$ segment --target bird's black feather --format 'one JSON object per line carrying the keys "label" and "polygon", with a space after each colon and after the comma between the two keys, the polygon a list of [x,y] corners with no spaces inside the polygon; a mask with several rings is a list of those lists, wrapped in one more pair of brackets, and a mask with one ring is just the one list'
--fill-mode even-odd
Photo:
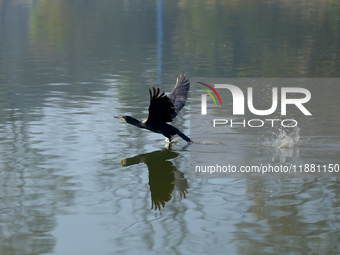
{"label": "bird's black feather", "polygon": [[176,85],[175,86],[171,93],[168,96],[172,102],[174,106],[175,112],[172,116],[173,118],[174,119],[179,111],[184,107],[188,94],[188,93],[190,86],[188,79],[186,79],[186,75],[185,74],[182,78],[181,74],[177,79]]}
{"label": "bird's black feather", "polygon": [[158,122],[172,122],[175,117],[176,117],[178,112],[184,107],[187,97],[190,85],[190,84],[186,78],[186,76],[180,76],[177,80],[176,84],[174,88],[171,93],[167,96],[164,95],[164,93],[160,94],[160,90],[158,87],[157,89],[153,88],[153,91],[149,90],[150,96],[150,101],[148,121],[151,122],[157,121]]}
{"label": "bird's black feather", "polygon": [[147,121],[150,122],[162,122],[162,123],[166,122],[170,122],[174,119],[172,117],[175,113],[175,109],[173,104],[169,97],[165,96],[164,93],[160,94],[160,90],[158,87],[157,89],[153,88],[153,92],[149,89],[150,94],[150,98],[149,115]]}

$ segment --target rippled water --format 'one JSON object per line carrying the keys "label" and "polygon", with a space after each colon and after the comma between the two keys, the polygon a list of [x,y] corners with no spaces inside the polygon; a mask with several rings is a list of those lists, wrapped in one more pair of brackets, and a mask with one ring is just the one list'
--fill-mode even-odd
{"label": "rippled water", "polygon": [[[193,146],[204,146],[205,150],[214,150],[222,144],[224,149],[242,144],[227,153],[241,164],[256,155],[256,162],[282,162],[311,159],[321,161],[339,158],[338,114],[339,90],[336,83],[327,94],[321,86],[313,89],[320,96],[313,112],[316,116],[327,116],[319,126],[309,122],[300,127],[298,146],[277,149],[274,141],[294,136],[274,130],[262,134],[230,130],[230,143],[215,144],[206,139],[190,146],[182,140],[169,146],[161,135],[138,129],[112,117],[116,115],[130,115],[142,119],[146,117],[149,98],[148,88],[159,85],[164,92],[171,91],[177,75],[183,71],[194,77],[339,77],[338,5],[337,1],[295,2],[248,1],[214,2],[176,1],[172,2],[154,1],[0,1],[0,254],[251,254],[337,254],[340,249],[339,216],[340,211],[338,178],[216,178],[212,179],[190,178],[190,151]],[[190,136],[190,102],[176,118],[174,125]],[[332,101],[335,108],[326,108]]]}

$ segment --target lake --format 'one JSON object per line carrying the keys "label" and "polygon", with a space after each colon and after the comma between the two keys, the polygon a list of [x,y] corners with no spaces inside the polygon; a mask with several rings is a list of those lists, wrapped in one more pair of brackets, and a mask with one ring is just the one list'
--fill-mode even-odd
{"label": "lake", "polygon": [[[339,164],[340,152],[339,110],[340,100],[340,26],[338,1],[241,0],[237,1],[136,1],[0,0],[0,254],[241,254],[338,254],[340,247],[340,183],[337,171],[327,175],[310,174],[291,177],[275,175],[261,177],[245,174],[232,176],[195,176],[191,166],[208,155],[237,165],[272,164],[280,166],[308,164]],[[222,92],[221,97],[229,111],[209,101],[207,119],[200,115],[200,81],[207,82],[217,80],[237,82],[252,79],[268,82],[268,78],[277,81],[293,78],[311,91],[312,97],[307,106],[313,117],[301,117],[301,112],[291,109],[288,117],[299,119],[298,129],[271,127],[257,129],[220,126],[215,129],[203,129],[199,123],[211,124],[212,119],[232,119],[231,96]],[[169,145],[161,135],[137,128],[112,117],[119,115],[130,115],[141,120],[148,116],[149,88],[158,87],[167,94],[173,89],[178,75],[185,73],[192,80],[188,102],[172,124],[196,142],[188,145],[183,139]],[[270,89],[253,83],[255,94],[266,98],[253,105],[269,108],[271,101]],[[282,146],[283,142],[291,142],[290,146]],[[197,161],[192,152],[199,152]],[[246,85],[239,85],[246,93]],[[256,118],[246,113],[246,118]]]}

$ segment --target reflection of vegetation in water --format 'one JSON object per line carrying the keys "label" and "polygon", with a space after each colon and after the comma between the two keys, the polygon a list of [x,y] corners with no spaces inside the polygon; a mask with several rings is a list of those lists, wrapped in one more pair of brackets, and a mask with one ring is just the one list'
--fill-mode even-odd
{"label": "reflection of vegetation in water", "polygon": [[182,1],[182,9],[183,15],[179,15],[175,35],[173,42],[175,48],[196,59],[195,62],[207,66],[205,75],[216,76],[226,75],[231,76],[293,77],[304,76],[317,77],[332,76],[332,72],[339,74],[339,68],[333,66],[338,64],[339,57],[335,55],[339,52],[339,22],[337,17],[339,12],[340,6],[333,1],[317,1],[312,3],[308,1],[209,1],[201,2],[191,1]]}
{"label": "reflection of vegetation in water", "polygon": [[[339,178],[305,178],[304,176],[303,181],[299,178],[290,178],[286,179],[278,178],[253,178],[246,180],[246,193],[248,198],[249,206],[244,212],[242,221],[235,224],[236,229],[234,241],[238,247],[238,254],[249,254],[250,249],[252,254],[338,254],[340,238],[338,234],[338,229],[332,225],[339,220],[333,214],[333,210],[338,216],[339,208]],[[322,234],[317,233],[322,229]],[[329,209],[332,213],[324,213],[328,212]]]}
{"label": "reflection of vegetation in water", "polygon": [[33,45],[46,47],[49,48],[53,48],[53,50],[57,50],[63,47],[65,42],[65,38],[74,35],[77,29],[75,26],[76,25],[75,21],[76,17],[75,13],[69,13],[70,10],[64,1],[51,1],[41,0],[39,1],[35,1],[33,6],[32,11],[29,22],[30,30],[30,38]]}
{"label": "reflection of vegetation in water", "polygon": [[145,154],[141,154],[131,158],[127,158],[121,161],[122,166],[128,166],[136,164],[143,163],[147,165],[149,172],[149,183],[151,195],[152,203],[152,208],[161,210],[162,207],[164,207],[166,202],[170,201],[172,192],[176,187],[177,195],[181,198],[186,197],[188,185],[183,173],[178,171],[174,164],[170,161],[167,160],[175,158],[180,154],[167,149],[156,151]]}
{"label": "reflection of vegetation in water", "polygon": [[[255,1],[212,1],[172,1],[164,3],[163,24],[164,41],[163,50],[163,70],[183,70],[199,76],[237,77],[241,76],[262,77],[339,77],[340,30],[338,17],[340,10],[339,4],[334,1]],[[35,46],[48,48],[52,51],[65,46],[79,53],[77,57],[85,55],[101,56],[112,60],[112,70],[130,71],[146,64],[147,69],[156,71],[156,58],[150,58],[150,49],[156,55],[156,5],[154,1],[133,2],[107,1],[94,2],[72,1],[52,1],[40,0],[34,2],[30,17],[30,26],[31,43]],[[73,54],[67,50],[65,54]]]}

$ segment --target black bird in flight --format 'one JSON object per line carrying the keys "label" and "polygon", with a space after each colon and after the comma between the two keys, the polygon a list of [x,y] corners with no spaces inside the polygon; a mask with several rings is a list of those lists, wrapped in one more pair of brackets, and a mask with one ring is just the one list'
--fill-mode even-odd
{"label": "black bird in flight", "polygon": [[185,135],[173,126],[166,123],[168,122],[172,122],[180,110],[184,107],[187,97],[190,85],[190,83],[185,75],[177,77],[177,81],[175,86],[171,93],[167,97],[164,93],[160,94],[160,88],[155,89],[153,86],[152,91],[149,88],[150,95],[150,99],[149,114],[147,119],[143,121],[140,121],[130,116],[116,116],[113,118],[118,118],[125,122],[126,122],[137,127],[147,129],[153,132],[159,133],[164,135],[171,142],[172,137],[177,134],[188,143],[192,143],[192,140]]}

